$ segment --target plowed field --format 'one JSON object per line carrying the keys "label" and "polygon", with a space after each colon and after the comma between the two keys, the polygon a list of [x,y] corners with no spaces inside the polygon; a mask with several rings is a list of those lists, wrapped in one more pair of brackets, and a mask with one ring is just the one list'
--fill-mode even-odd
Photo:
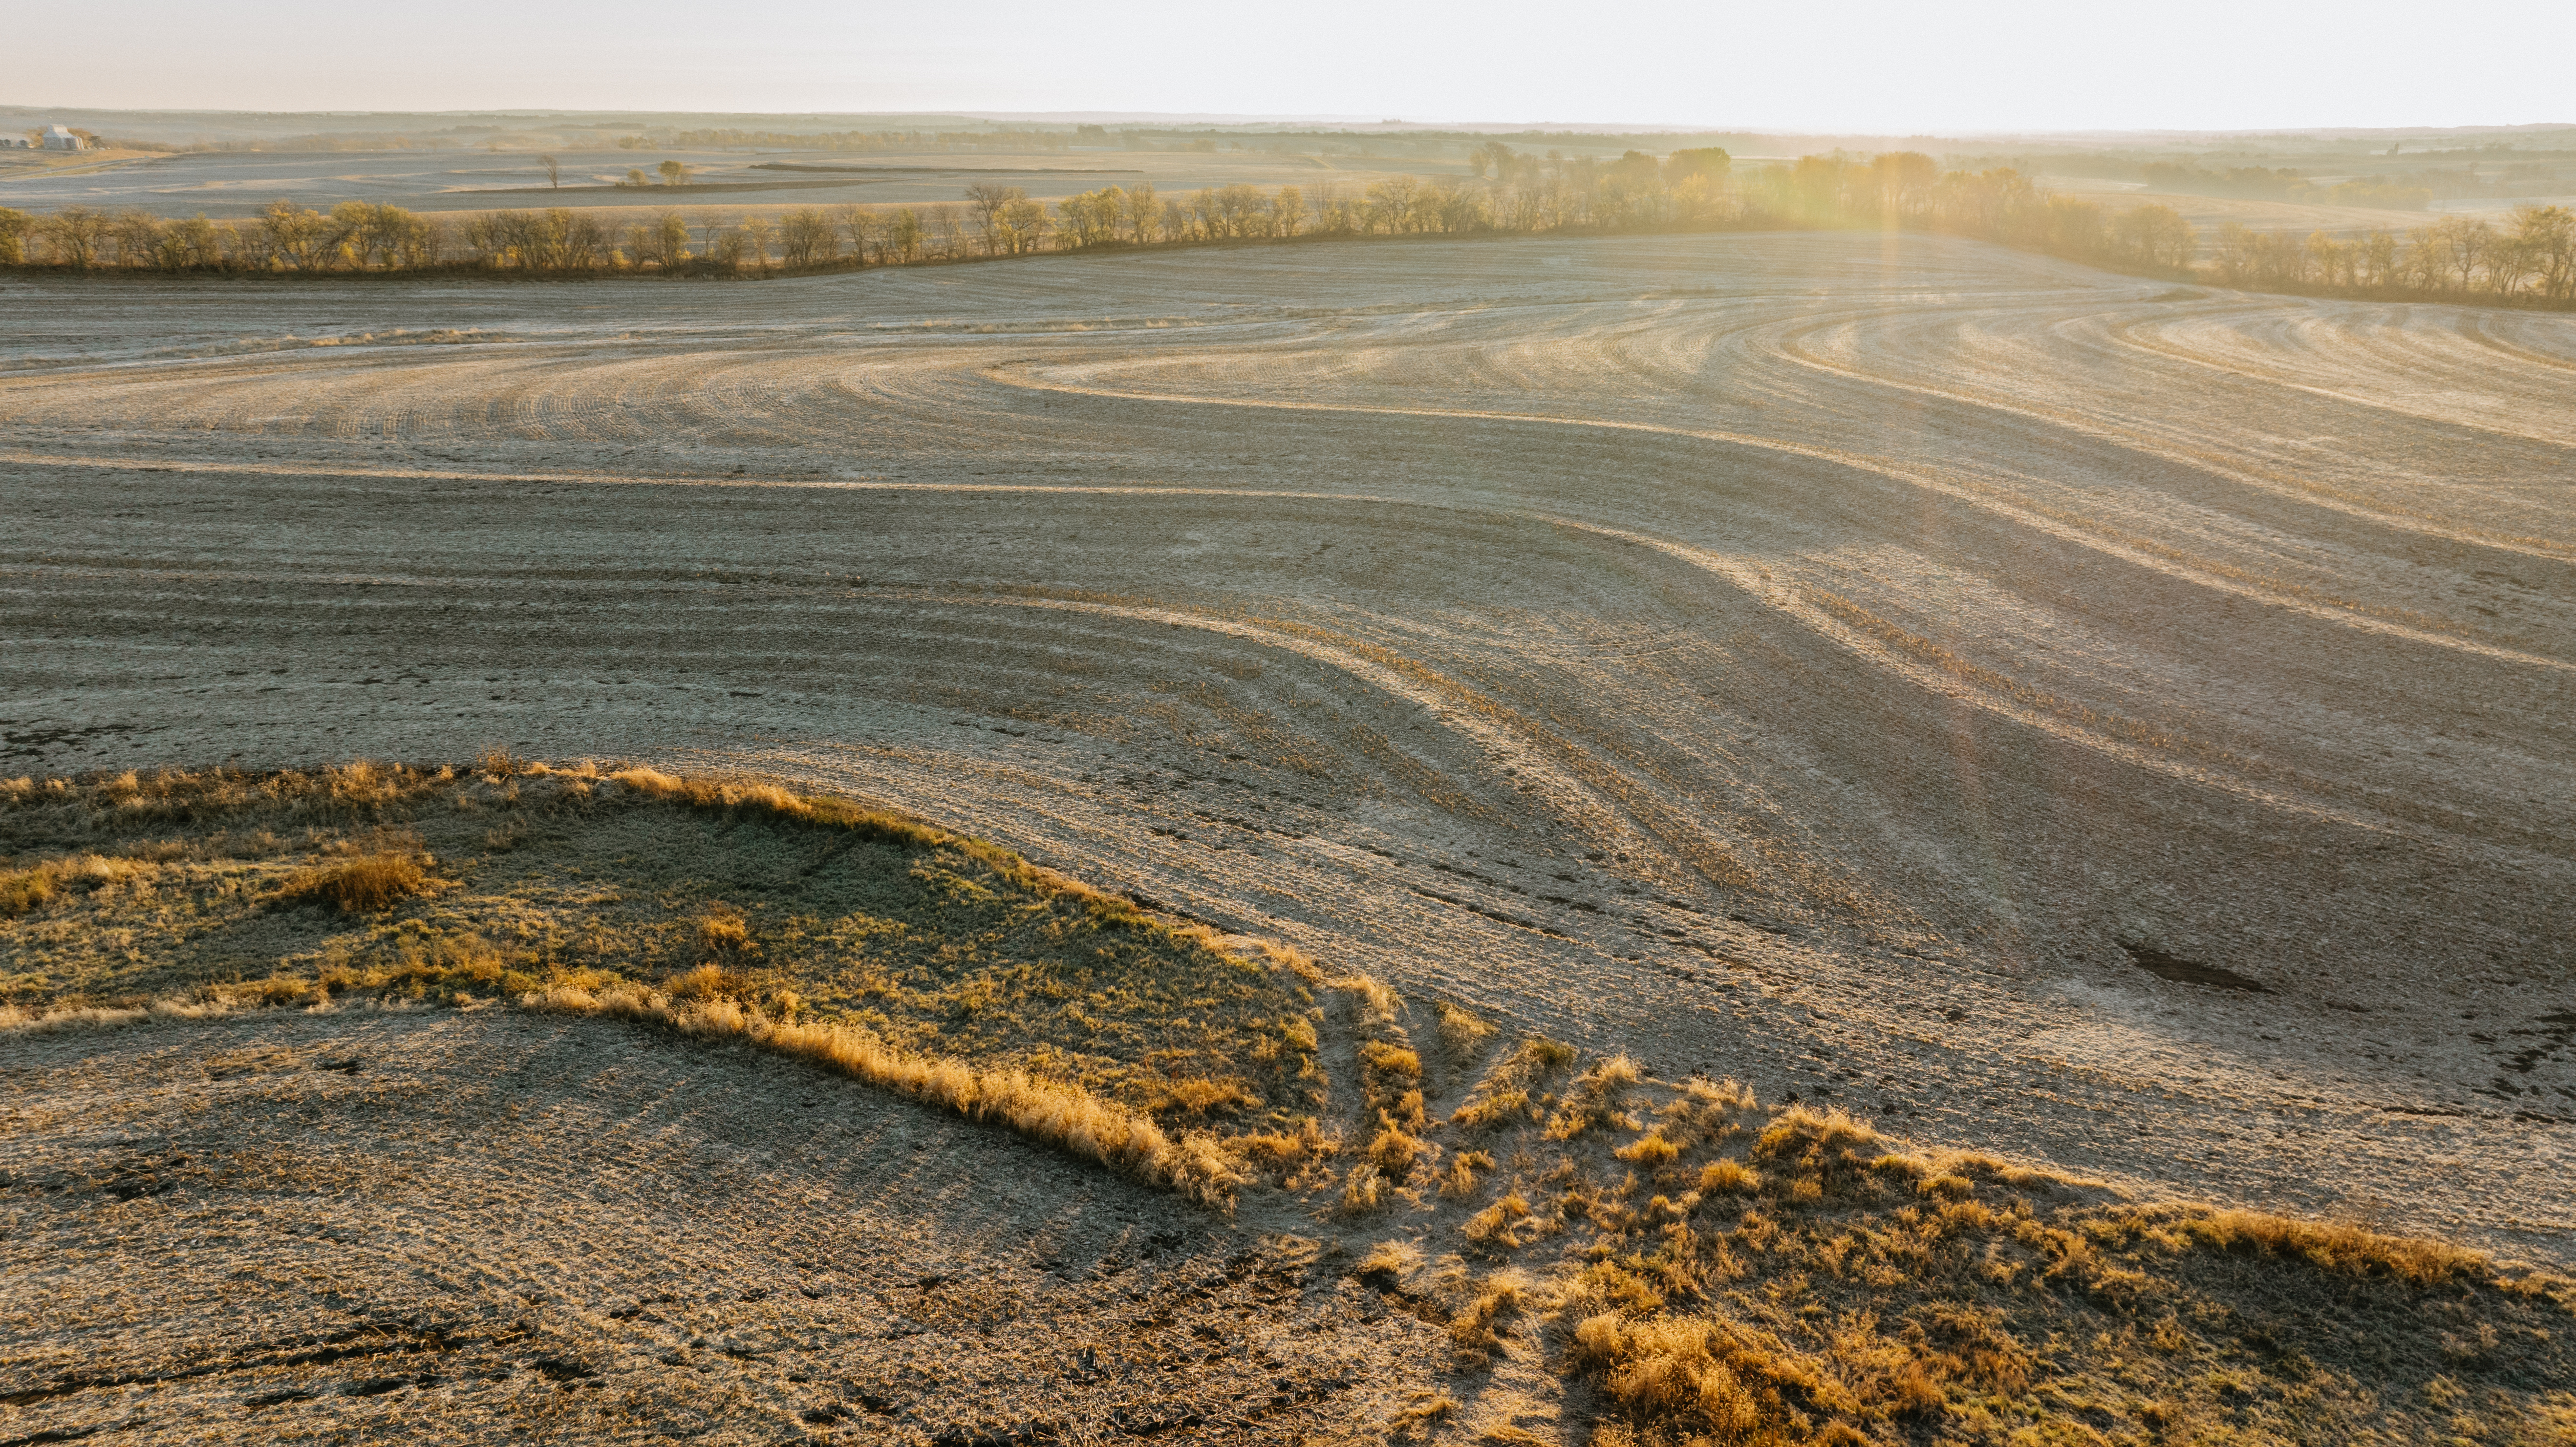
{"label": "plowed field", "polygon": [[1839,1104],[1927,1142],[1981,1145],[2159,1191],[2358,1217],[2560,1260],[2576,1254],[2576,502],[2576,322],[2557,316],[2182,291],[1962,241],[1786,236],[1290,246],[903,270],[764,284],[0,285],[0,766],[15,774],[189,763],[595,754],[760,772],[895,802],[1154,902],[1483,1007],[1517,1026]]}

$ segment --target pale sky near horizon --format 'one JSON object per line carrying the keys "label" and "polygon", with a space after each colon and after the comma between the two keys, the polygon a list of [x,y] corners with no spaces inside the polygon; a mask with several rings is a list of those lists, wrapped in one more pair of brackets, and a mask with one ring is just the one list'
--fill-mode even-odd
{"label": "pale sky near horizon", "polygon": [[115,6],[18,6],[0,43],[0,104],[166,109],[423,110],[516,107],[737,111],[1134,111],[1399,117],[1416,122],[1589,122],[1872,133],[2488,125],[2576,121],[2576,5],[2564,0],[2479,0],[2438,10],[2377,0],[2331,8],[2279,0],[2180,0],[2150,8],[1988,0],[1937,6],[1858,0],[1830,8],[1629,0],[1582,8],[1319,0],[1292,8],[1214,7],[1159,0],[909,7],[783,0],[752,10],[658,0],[384,6],[310,0],[135,0]]}

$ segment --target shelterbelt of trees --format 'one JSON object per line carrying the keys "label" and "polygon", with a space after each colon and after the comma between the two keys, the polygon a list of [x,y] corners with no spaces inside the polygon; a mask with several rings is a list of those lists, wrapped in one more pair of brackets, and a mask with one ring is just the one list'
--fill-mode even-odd
{"label": "shelterbelt of trees", "polygon": [[395,207],[350,201],[322,214],[281,200],[253,221],[225,222],[67,208],[41,218],[0,208],[0,263],[70,272],[276,274],[488,271],[538,276],[762,276],[1051,252],[1323,237],[1663,233],[1806,227],[1889,227],[1959,234],[2125,270],[2222,284],[2376,297],[2562,306],[2576,302],[2576,213],[2559,206],[2523,206],[2502,224],[2451,215],[2404,234],[2290,236],[2229,224],[2208,245],[2172,208],[2150,204],[2119,210],[2045,191],[2011,168],[1943,172],[1929,156],[1908,152],[1736,168],[1722,149],[1679,150],[1659,159],[1633,150],[1617,160],[1520,153],[1494,142],[1472,155],[1473,177],[1392,177],[1361,189],[1227,186],[1167,197],[1143,182],[1043,202],[1014,187],[969,186],[962,203],[924,206],[804,208],[778,218],[667,208],[646,219],[607,222],[571,209],[490,212],[451,223]]}

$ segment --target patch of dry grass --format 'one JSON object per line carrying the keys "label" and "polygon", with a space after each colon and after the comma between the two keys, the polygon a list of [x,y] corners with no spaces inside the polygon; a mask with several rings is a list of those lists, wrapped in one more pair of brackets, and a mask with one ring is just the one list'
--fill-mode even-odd
{"label": "patch of dry grass", "polygon": [[1212,1206],[1228,1206],[1245,1178],[1221,1143],[1202,1137],[1169,1137],[1152,1119],[1070,1084],[1014,1071],[982,1070],[959,1060],[925,1057],[894,1049],[866,1031],[831,1023],[778,1020],[728,997],[678,999],[657,992],[618,987],[599,992],[558,986],[520,997],[527,1008],[637,1021],[701,1039],[730,1039],[807,1060],[840,1074],[977,1121],[999,1124],[1028,1138]]}
{"label": "patch of dry grass", "polygon": [[59,866],[48,863],[21,870],[0,872],[0,918],[17,918],[46,904],[54,895]]}
{"label": "patch of dry grass", "polygon": [[191,998],[252,979],[299,978],[329,989],[439,999],[616,982],[696,1000],[735,999],[774,1016],[840,1020],[903,1050],[1062,1079],[1172,1122],[1223,1120],[1250,1133],[1296,1133],[1325,1100],[1309,964],[1292,951],[1245,949],[903,814],[743,780],[688,778],[640,767],[560,766],[493,755],[468,769],[359,764],[293,773],[179,772],[0,783],[0,973],[0,1001],[32,1007]]}
{"label": "patch of dry grass", "polygon": [[1554,1100],[1533,1095],[1544,1080],[1572,1065],[1577,1057],[1572,1048],[1555,1041],[1534,1037],[1524,1040],[1492,1068],[1451,1116],[1452,1123],[1471,1130],[1496,1129],[1542,1117]]}
{"label": "patch of dry grass", "polygon": [[[2549,1444],[2549,1404],[2575,1380],[2576,1285],[2439,1243],[2246,1211],[2138,1203],[1979,1155],[1910,1151],[1839,1111],[1758,1110],[1740,1087],[1695,1083],[1663,1103],[1654,1126],[1562,1128],[1563,1113],[1535,1132],[1569,1153],[1551,1171],[1576,1224],[1562,1249],[1582,1266],[1555,1298],[1566,1368],[1594,1384],[1610,1413],[1595,1441],[1632,1444],[1947,1441],[1988,1442],[2471,1440]],[[1533,1241],[1504,1197],[1463,1223],[1462,1234],[1489,1244]],[[1661,1088],[1629,1081],[1617,1091],[1631,1103]]]}

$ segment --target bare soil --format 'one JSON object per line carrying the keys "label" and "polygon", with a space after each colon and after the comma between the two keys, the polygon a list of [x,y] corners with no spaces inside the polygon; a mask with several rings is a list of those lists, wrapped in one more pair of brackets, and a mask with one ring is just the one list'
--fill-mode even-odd
{"label": "bare soil", "polygon": [[737,287],[9,282],[1,291],[0,733],[17,774],[194,762],[601,753],[761,772],[907,805],[1098,881],[1544,1034],[1848,1107],[1922,1143],[1974,1145],[2160,1193],[2347,1216],[2550,1260],[2571,1257],[2570,943],[2576,936],[2576,527],[2576,323],[2557,317],[2255,297],[2139,282],[1953,239],[1775,236],[1345,246],[1035,261]]}
{"label": "bare soil", "polygon": [[[1453,998],[1406,998],[1263,943],[1178,924],[912,818],[647,770],[526,770],[497,755],[480,767],[124,777],[1,786],[0,1095],[0,1430],[9,1440],[478,1439],[967,1441],[1584,1441],[1603,1447],[1696,1440],[2009,1443],[2058,1438],[2558,1442],[2569,1420],[2575,1282],[2443,1245],[2299,1219],[2154,1201],[1974,1152],[1915,1149],[1847,1117],[1505,1031]],[[1170,1192],[1138,1198],[1111,1170]]]}
{"label": "bare soil", "polygon": [[492,1008],[280,1016],[13,1041],[8,1045],[5,1420],[14,1440],[158,1441],[1081,1441],[1142,1435],[1194,1441],[1367,1441],[1428,1375],[1439,1334],[1320,1258],[1313,1239],[1264,1239],[1162,1194],[771,1056],[673,1044],[613,1022],[542,1019]]}

